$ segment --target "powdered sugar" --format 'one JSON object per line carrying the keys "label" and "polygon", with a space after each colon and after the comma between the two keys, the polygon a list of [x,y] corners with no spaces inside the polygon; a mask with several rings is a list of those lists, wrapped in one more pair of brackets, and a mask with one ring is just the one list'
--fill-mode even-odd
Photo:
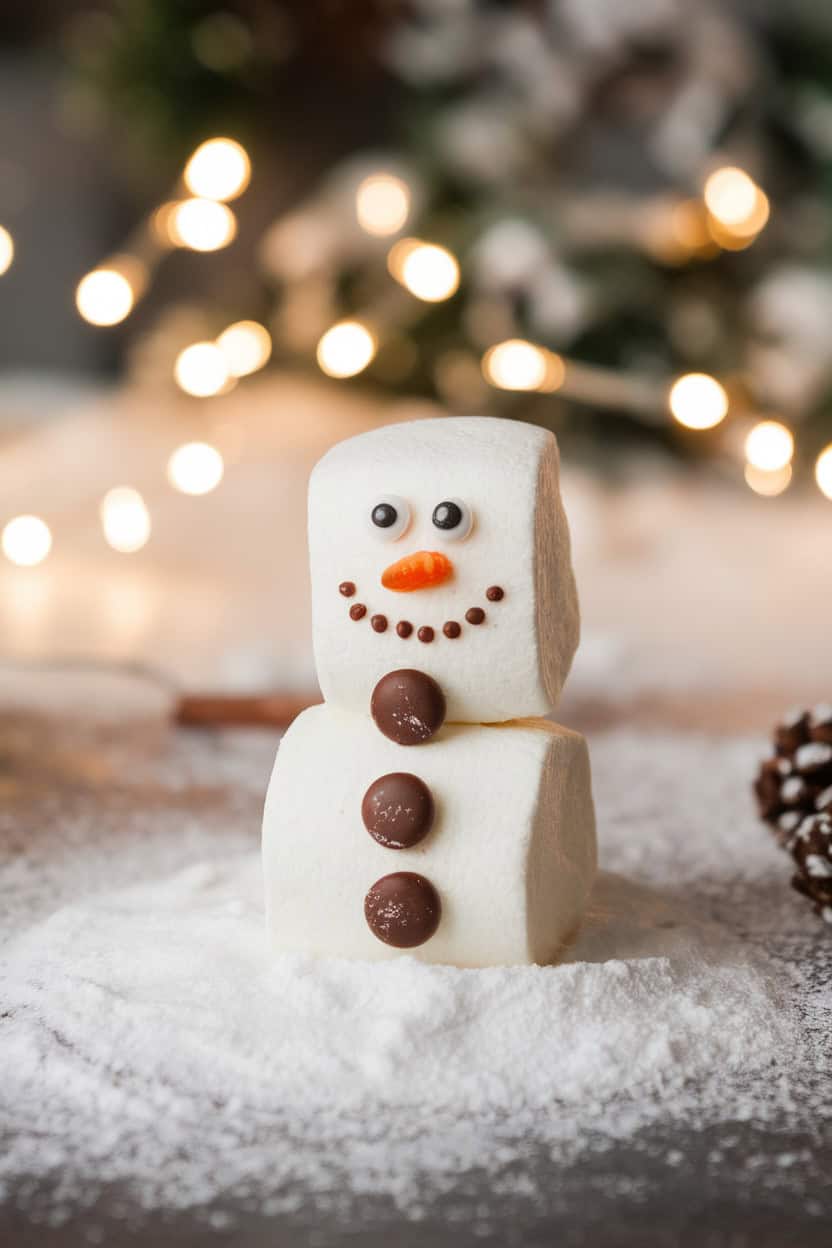
{"label": "powdered sugar", "polygon": [[86,759],[84,775],[57,773],[48,749],[18,786],[0,833],[17,836],[22,851],[3,865],[3,895],[17,896],[17,931],[2,962],[4,1113],[9,1146],[0,1164],[0,1183],[19,1186],[21,1174],[50,1179],[69,1207],[110,1182],[126,1182],[139,1202],[182,1208],[230,1193],[270,1210],[291,1209],[305,1191],[340,1207],[364,1192],[386,1193],[414,1217],[462,1171],[485,1164],[498,1191],[536,1141],[556,1159],[571,1160],[659,1121],[698,1127],[731,1119],[786,1122],[797,1130],[822,1111],[826,1092],[816,1084],[829,1054],[811,1038],[829,1028],[829,1004],[811,978],[796,978],[768,956],[781,940],[816,942],[825,930],[788,891],[783,856],[753,819],[746,791],[756,752],[750,744],[619,732],[593,743],[603,871],[582,939],[561,967],[471,971],[424,966],[408,958],[378,965],[274,956],[264,944],[256,840],[260,799],[274,743],[264,738],[176,738],[139,772],[109,772],[106,749]]}

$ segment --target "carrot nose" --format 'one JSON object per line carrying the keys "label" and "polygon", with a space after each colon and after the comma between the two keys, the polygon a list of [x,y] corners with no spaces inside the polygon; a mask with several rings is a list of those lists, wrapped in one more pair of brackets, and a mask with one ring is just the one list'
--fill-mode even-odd
{"label": "carrot nose", "polygon": [[450,577],[453,571],[453,565],[449,558],[440,552],[419,551],[402,558],[385,569],[381,577],[381,583],[385,588],[399,592],[409,592],[441,584]]}

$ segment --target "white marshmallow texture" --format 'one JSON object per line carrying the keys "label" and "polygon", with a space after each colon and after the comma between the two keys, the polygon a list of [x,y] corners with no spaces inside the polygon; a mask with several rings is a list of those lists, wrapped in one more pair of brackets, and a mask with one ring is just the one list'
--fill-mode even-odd
{"label": "white marshmallow texture", "polygon": [[[446,725],[431,742],[406,750],[381,735],[369,718],[327,706],[315,706],[296,719],[282,741],[266,803],[263,844],[267,920],[276,949],[376,960],[408,954],[423,961],[470,967],[551,962],[576,930],[594,877],[596,862],[595,831],[587,745],[580,735],[544,721],[497,726]],[[433,937],[406,951],[378,940],[365,921],[364,897],[377,879],[398,870],[427,876],[441,898],[441,920]],[[411,848],[391,850],[375,842],[362,822],[362,797],[375,778],[411,766],[431,791],[437,809],[429,835]]]}
{"label": "white marshmallow texture", "polygon": [[309,527],[315,656],[319,680],[327,705],[367,714],[374,685],[393,669],[415,668],[435,678],[446,696],[448,722],[495,723],[549,713],[557,702],[579,640],[579,618],[567,523],[559,493],[559,457],[554,435],[537,427],[496,418],[450,417],[385,426],[338,444],[321,459],[312,475],[309,494]]}

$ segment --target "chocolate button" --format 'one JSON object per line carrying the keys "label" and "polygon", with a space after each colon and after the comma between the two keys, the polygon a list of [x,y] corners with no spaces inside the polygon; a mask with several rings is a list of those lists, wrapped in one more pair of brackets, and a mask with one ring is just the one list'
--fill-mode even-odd
{"label": "chocolate button", "polygon": [[380,679],[373,691],[371,699],[371,714],[379,730],[392,741],[404,746],[417,745],[428,740],[438,731],[445,719],[446,707],[444,694],[435,680],[426,674],[413,669],[401,669],[389,673]]}
{"label": "chocolate button", "polygon": [[434,817],[434,803],[430,789],[420,778],[409,773],[396,772],[380,777],[369,786],[362,801],[361,813],[364,824],[371,836],[381,845],[393,849],[410,848],[422,840],[430,831]]}
{"label": "chocolate button", "polygon": [[437,930],[441,916],[441,904],[439,896],[432,884],[422,876],[409,872],[398,872],[383,877],[375,882],[366,895],[364,906],[366,920],[373,934],[382,942],[397,948],[412,948],[425,943]]}

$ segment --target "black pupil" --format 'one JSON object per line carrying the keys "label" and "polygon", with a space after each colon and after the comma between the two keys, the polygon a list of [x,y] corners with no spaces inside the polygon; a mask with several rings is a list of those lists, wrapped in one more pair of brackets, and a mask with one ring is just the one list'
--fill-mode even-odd
{"label": "black pupil", "polygon": [[462,521],[462,511],[456,503],[448,501],[443,501],[435,507],[432,518],[433,523],[438,529],[449,530],[456,528]]}
{"label": "black pupil", "polygon": [[374,507],[372,513],[372,521],[377,527],[384,528],[389,528],[396,522],[398,515],[396,508],[388,503],[381,503]]}

